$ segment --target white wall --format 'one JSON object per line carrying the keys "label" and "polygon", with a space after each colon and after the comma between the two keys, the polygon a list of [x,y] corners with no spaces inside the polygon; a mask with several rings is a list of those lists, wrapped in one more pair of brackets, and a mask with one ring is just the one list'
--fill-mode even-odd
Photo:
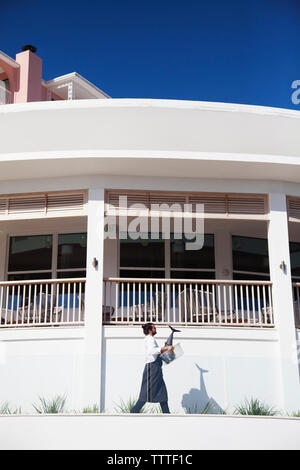
{"label": "white wall", "polygon": [[[63,176],[99,173],[117,175],[185,176],[192,177],[197,174],[210,178],[220,175],[227,178],[285,180],[299,182],[298,168],[299,164],[299,111],[286,110],[233,104],[163,100],[111,100],[78,100],[17,104],[0,108],[0,124],[2,131],[0,155],[0,180],[32,178],[41,178],[47,175]],[[35,131],[34,138],[27,139],[33,127]]]}
{"label": "white wall", "polygon": [[[213,398],[221,408],[231,408],[246,397],[257,396],[272,405],[283,407],[281,376],[278,364],[279,350],[276,330],[238,329],[212,328],[189,328],[180,336],[185,352],[184,356],[164,370],[169,393],[171,408],[175,411],[180,410],[183,396],[189,394],[199,399],[199,407],[207,397],[200,390],[200,373],[194,364],[208,370],[203,376],[207,396]],[[80,339],[76,336],[80,330],[56,328],[50,329],[0,330],[0,349],[5,352],[5,360],[0,366],[4,380],[0,390],[0,401],[9,400],[12,405],[28,408],[40,393],[49,396],[66,392],[71,399],[67,406],[75,409],[92,404],[85,402],[83,387],[88,387],[88,381],[83,380],[83,361],[89,362],[83,346],[85,335],[83,328]],[[51,179],[1,183],[0,193],[104,187],[107,188],[216,191],[251,192],[283,191],[291,195],[300,195],[299,187],[290,183],[231,180],[206,180],[194,178],[157,178],[111,177],[94,176],[78,178]],[[102,367],[102,398],[102,407],[112,410],[119,401],[138,394],[144,362],[143,351],[143,335],[140,327],[104,327]],[[66,224],[68,230],[86,228],[86,220],[77,218],[59,222],[55,220],[1,223],[4,239],[7,233],[33,233],[32,230],[44,230]],[[266,223],[230,221],[214,222],[208,221],[208,232],[212,227],[221,232],[266,236]],[[104,246],[105,258],[105,276],[116,276],[116,242],[106,241]],[[159,339],[162,343],[168,334],[168,329],[162,328]],[[229,262],[229,258],[225,256],[219,268],[220,273]],[[89,361],[97,364],[96,351]],[[297,242],[297,230],[293,237]],[[0,249],[4,254],[3,241]]]}
{"label": "white wall", "polygon": [[84,400],[83,364],[84,354],[84,329],[80,327],[76,328],[31,328],[7,330],[0,330],[0,374],[1,378],[0,397],[0,404],[7,400],[12,408],[21,407],[23,412],[35,412],[31,405],[38,402],[38,396],[49,399],[57,395],[67,394],[67,407],[72,410],[80,410],[85,405]]}
{"label": "white wall", "polygon": [[[300,426],[300,419],[294,418],[261,417],[245,416],[210,416],[146,415],[134,415],[95,415],[59,416],[55,415],[25,416],[0,416],[0,450],[94,450],[111,450],[109,457],[118,456],[118,450],[134,449],[139,450],[173,450],[173,454],[181,454],[181,450],[296,450],[300,450],[299,434]],[[150,455],[169,453],[155,451],[141,454],[142,459],[135,468],[143,468],[143,459],[147,457],[150,463],[159,464],[159,456],[154,459]],[[191,456],[187,462],[196,463]],[[147,429],[147,434],[143,431]]]}
{"label": "white wall", "polygon": [[[203,408],[210,398],[215,405],[214,412],[224,410],[229,412],[246,398],[258,398],[277,408],[283,408],[282,389],[278,353],[277,331],[247,328],[182,328],[182,332],[175,335],[175,343],[180,342],[185,354],[172,364],[162,367],[168,391],[170,408],[173,413],[183,412],[186,407],[195,411]],[[8,400],[12,407],[22,407],[23,412],[33,412],[32,405],[39,397],[52,398],[58,394],[67,394],[67,410],[79,410],[96,402],[87,402],[90,386],[86,372],[86,364],[95,361],[96,357],[89,357],[85,347],[85,332],[83,328],[36,328],[5,330],[0,332],[0,372],[1,376],[0,403]],[[141,327],[107,327],[103,329],[102,381],[101,387],[102,401],[102,409],[108,412],[115,412],[122,399],[125,403],[131,397],[138,397],[144,365],[144,338]],[[162,345],[169,334],[169,328],[159,326],[157,340]],[[197,366],[207,371],[200,371]]]}
{"label": "white wall", "polygon": [[[282,387],[280,381],[280,365],[278,355],[277,331],[246,328],[203,328],[191,327],[182,329],[182,333],[176,333],[174,344],[180,342],[185,354],[170,365],[163,366],[163,372],[168,391],[171,412],[183,412],[185,407],[192,409],[203,409],[210,398],[215,404],[215,411],[222,409],[231,411],[246,398],[258,398],[273,406],[282,408]],[[102,408],[110,412],[115,410],[122,400],[126,402],[131,397],[138,397],[144,365],[144,337],[141,327],[104,327],[102,391]],[[158,326],[157,342],[162,346],[170,332],[169,328]],[[200,367],[208,372],[200,371]]]}

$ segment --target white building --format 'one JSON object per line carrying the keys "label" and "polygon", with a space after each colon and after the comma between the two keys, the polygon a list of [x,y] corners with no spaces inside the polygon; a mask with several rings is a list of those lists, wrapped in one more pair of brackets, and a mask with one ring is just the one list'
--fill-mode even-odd
{"label": "white building", "polygon": [[[255,397],[287,412],[300,409],[300,390],[297,346],[300,340],[299,292],[300,282],[300,115],[298,111],[219,103],[133,99],[111,99],[76,73],[45,82],[24,72],[30,62],[41,60],[28,48],[13,60],[0,52],[0,79],[5,83],[0,116],[1,141],[0,150],[0,358],[1,383],[0,399],[30,411],[38,396],[49,397],[66,393],[68,409],[77,410],[97,402],[103,410],[113,411],[119,402],[138,395],[144,363],[143,322],[154,321],[158,330],[157,339],[162,345],[169,333],[168,323],[182,329],[175,337],[185,351],[183,357],[163,368],[172,412],[200,410],[210,401],[215,411],[231,411],[246,398]],[[126,195],[129,203],[144,203],[149,218],[151,203],[204,204],[205,243],[202,250],[188,252],[180,239],[158,240],[104,239],[105,201],[116,206],[120,195]],[[35,95],[25,94],[33,83]],[[130,218],[137,214],[131,209]]]}

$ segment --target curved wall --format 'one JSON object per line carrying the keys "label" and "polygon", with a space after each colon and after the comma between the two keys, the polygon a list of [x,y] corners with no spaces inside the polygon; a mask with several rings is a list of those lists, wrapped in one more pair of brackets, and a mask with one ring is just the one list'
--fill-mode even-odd
{"label": "curved wall", "polygon": [[0,179],[11,179],[48,176],[67,176],[87,174],[201,177],[214,178],[266,179],[296,182],[300,181],[300,112],[271,108],[217,103],[159,100],[89,100],[31,103],[0,106],[1,143],[0,150]]}

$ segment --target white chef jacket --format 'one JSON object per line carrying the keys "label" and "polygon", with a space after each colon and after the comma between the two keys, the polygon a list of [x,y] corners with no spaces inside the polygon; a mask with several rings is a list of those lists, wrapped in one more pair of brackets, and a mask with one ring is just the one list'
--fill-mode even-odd
{"label": "white chef jacket", "polygon": [[145,360],[146,364],[149,363],[154,362],[157,358],[161,351],[161,349],[158,345],[156,339],[152,336],[148,334],[145,338]]}

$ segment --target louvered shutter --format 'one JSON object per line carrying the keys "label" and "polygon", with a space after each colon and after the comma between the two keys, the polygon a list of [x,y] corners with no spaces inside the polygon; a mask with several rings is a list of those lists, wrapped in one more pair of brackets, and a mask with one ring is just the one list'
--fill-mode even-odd
{"label": "louvered shutter", "polygon": [[0,217],[6,215],[7,209],[7,200],[5,198],[1,198],[0,201]]}
{"label": "louvered shutter", "polygon": [[87,209],[86,205],[87,199],[87,195],[85,191],[79,192],[66,192],[60,193],[52,192],[39,194],[4,196],[0,196],[0,219],[4,220],[9,219],[32,218],[60,216],[79,215],[83,215],[87,213]]}
{"label": "louvered shutter", "polygon": [[235,214],[246,215],[253,215],[251,216],[260,215],[264,215],[267,213],[266,202],[266,198],[263,196],[250,196],[248,197],[243,195],[239,196],[235,195],[227,195],[228,214],[231,215]]}
{"label": "louvered shutter", "polygon": [[300,222],[300,198],[294,198],[288,197],[287,199],[287,203],[288,217],[289,221],[296,222]]}
{"label": "louvered shutter", "polygon": [[203,204],[204,206],[204,210],[205,214],[215,214],[226,215],[227,211],[226,206],[226,200],[224,196],[222,195],[218,196],[208,195],[207,196],[198,194],[200,195],[193,195],[189,196],[189,201],[193,206],[193,210],[195,210],[196,206],[196,204]]}
{"label": "louvered shutter", "polygon": [[85,202],[84,195],[83,193],[73,194],[58,194],[58,195],[49,193],[47,196],[46,207],[48,213],[60,211],[83,211]]}
{"label": "louvered shutter", "polygon": [[14,197],[8,198],[8,215],[12,216],[20,214],[26,214],[39,213],[44,214],[45,210],[45,196],[41,196],[19,197]]}
{"label": "louvered shutter", "polygon": [[203,204],[205,213],[207,217],[231,218],[264,218],[268,215],[267,204],[267,197],[264,195],[222,194],[198,193],[185,193],[149,192],[128,192],[108,191],[106,201],[117,209],[120,207],[119,200],[119,196],[127,196],[127,205],[129,213],[133,213],[130,208],[130,204],[141,203],[149,210],[152,204],[166,204],[170,207],[175,204],[180,206],[181,210],[184,210],[184,204],[191,204],[194,213],[196,209],[196,204]]}

